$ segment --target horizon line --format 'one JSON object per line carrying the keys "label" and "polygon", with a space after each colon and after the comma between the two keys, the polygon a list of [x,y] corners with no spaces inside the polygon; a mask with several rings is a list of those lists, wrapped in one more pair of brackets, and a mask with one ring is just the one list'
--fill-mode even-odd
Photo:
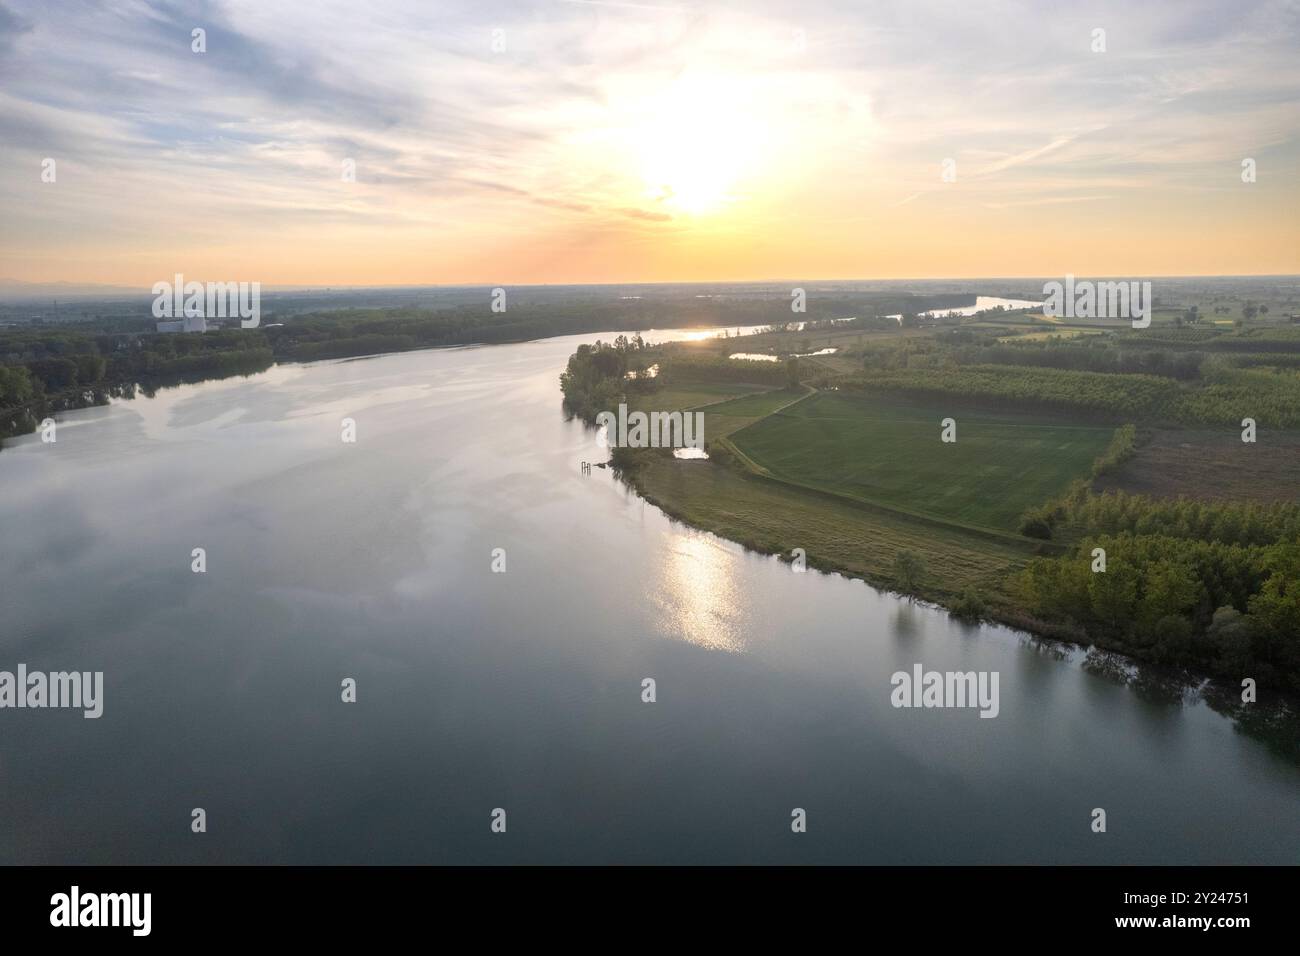
{"label": "horizon line", "polygon": [[[575,287],[594,288],[636,286],[780,285],[817,282],[830,283],[881,282],[949,282],[1034,281],[1045,279],[1056,279],[1064,275],[1113,279],[1134,277],[1126,274],[1081,272],[1032,275],[841,277],[747,279],[722,279],[529,282],[469,281],[446,283],[355,284],[335,285],[304,283],[266,283],[261,286],[271,292],[316,291],[363,291],[490,288],[501,287],[528,288]],[[152,295],[152,287],[63,280],[32,282],[24,280],[0,279],[0,290],[19,291],[23,287],[83,286],[92,289],[102,289],[106,293]],[[1138,277],[1146,280],[1169,279],[1300,279],[1300,273],[1266,273],[1208,273],[1154,274]],[[203,281],[237,281],[224,279]],[[70,294],[97,294],[92,292]]]}

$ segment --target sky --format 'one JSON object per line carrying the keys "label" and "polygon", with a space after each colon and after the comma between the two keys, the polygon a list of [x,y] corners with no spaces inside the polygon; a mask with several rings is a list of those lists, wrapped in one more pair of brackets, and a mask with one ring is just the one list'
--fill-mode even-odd
{"label": "sky", "polygon": [[1295,0],[1126,0],[1120,3],[825,0],[643,3],[588,0],[113,2],[0,0],[0,280],[149,286],[181,272],[188,279],[319,286],[1094,275],[1300,274],[1300,3]]}

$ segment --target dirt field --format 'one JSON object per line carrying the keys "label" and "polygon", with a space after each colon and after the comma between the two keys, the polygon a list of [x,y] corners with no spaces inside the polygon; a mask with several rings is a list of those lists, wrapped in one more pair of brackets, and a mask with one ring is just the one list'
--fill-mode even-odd
{"label": "dirt field", "polygon": [[1096,492],[1117,489],[1159,497],[1184,496],[1210,499],[1267,501],[1300,499],[1300,432],[1260,429],[1255,444],[1242,443],[1239,428],[1184,430],[1154,430],[1140,434],[1138,454],[1120,469],[1095,481]]}

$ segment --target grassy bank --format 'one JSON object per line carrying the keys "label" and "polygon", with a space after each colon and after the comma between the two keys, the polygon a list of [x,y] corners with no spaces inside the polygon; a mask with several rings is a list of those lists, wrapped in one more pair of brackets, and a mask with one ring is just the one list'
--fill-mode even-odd
{"label": "grassy bank", "polygon": [[[1035,552],[1035,544],[993,540],[958,528],[922,523],[898,513],[857,504],[831,496],[805,492],[710,461],[680,461],[665,455],[648,456],[623,474],[638,492],[671,516],[764,553],[779,554],[789,558],[794,547],[805,550],[809,566],[857,577],[879,587],[943,603],[954,601],[966,588],[978,588],[994,598],[1011,602],[1005,588],[1010,572],[1023,568]],[[895,568],[895,554],[905,549],[921,556],[927,570],[919,583],[900,580]]]}

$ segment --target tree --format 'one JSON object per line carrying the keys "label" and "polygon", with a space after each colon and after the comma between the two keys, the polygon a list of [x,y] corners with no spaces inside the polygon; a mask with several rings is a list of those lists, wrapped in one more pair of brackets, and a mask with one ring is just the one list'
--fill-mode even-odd
{"label": "tree", "polygon": [[31,399],[33,392],[32,382],[28,370],[22,366],[10,367],[0,366],[0,407],[5,407],[22,404]]}
{"label": "tree", "polygon": [[1248,605],[1253,654],[1271,662],[1291,678],[1293,686],[1300,686],[1300,677],[1295,676],[1300,669],[1300,566],[1300,545],[1289,542],[1274,546],[1269,560],[1271,573],[1259,591],[1250,597]]}
{"label": "tree", "polygon": [[950,611],[951,615],[961,621],[972,623],[977,622],[987,614],[987,605],[977,591],[970,587],[963,589],[956,601],[951,604]]}
{"label": "tree", "polygon": [[800,364],[797,357],[792,357],[786,362],[787,386],[792,389],[798,389],[800,382]]}
{"label": "tree", "polygon": [[1045,516],[1038,509],[1025,514],[1022,518],[1019,528],[1019,533],[1026,536],[1046,540],[1051,540],[1053,531],[1051,525]]}
{"label": "tree", "polygon": [[1132,619],[1137,590],[1134,570],[1131,565],[1117,560],[1112,548],[1107,572],[1091,574],[1088,587],[1092,614],[1101,623],[1113,631],[1119,631]]}
{"label": "tree", "polygon": [[1217,609],[1206,632],[1207,643],[1222,666],[1240,672],[1249,667],[1250,658],[1250,636],[1251,620],[1229,605]]}
{"label": "tree", "polygon": [[1193,568],[1188,565],[1162,559],[1146,569],[1144,584],[1144,594],[1139,607],[1139,620],[1144,627],[1152,628],[1161,620],[1168,617],[1187,618],[1204,592]]}
{"label": "tree", "polygon": [[895,555],[893,566],[894,574],[901,588],[906,591],[914,591],[920,584],[927,574],[927,568],[926,563],[920,555],[910,549],[901,549]]}

